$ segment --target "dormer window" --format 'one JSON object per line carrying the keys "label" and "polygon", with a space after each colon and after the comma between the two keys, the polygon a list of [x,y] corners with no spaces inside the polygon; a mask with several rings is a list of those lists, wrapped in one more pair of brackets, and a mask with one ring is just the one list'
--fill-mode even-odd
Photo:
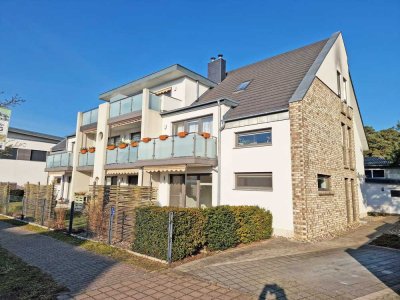
{"label": "dormer window", "polygon": [[249,80],[244,82],[243,82],[238,85],[235,91],[236,92],[242,91],[246,89],[247,89],[247,88],[251,82],[251,80]]}

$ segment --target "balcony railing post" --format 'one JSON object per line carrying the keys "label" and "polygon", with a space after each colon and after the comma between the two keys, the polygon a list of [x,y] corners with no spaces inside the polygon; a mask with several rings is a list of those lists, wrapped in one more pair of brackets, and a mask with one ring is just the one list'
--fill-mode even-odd
{"label": "balcony railing post", "polygon": [[130,112],[133,112],[133,97],[131,97],[131,107]]}
{"label": "balcony railing post", "polygon": [[197,135],[195,132],[193,135],[193,155],[195,158],[196,154],[196,139]]}
{"label": "balcony railing post", "polygon": [[175,145],[174,147],[175,143],[175,136],[172,136],[172,146],[171,153],[171,157],[174,157],[174,149]]}
{"label": "balcony railing post", "polygon": [[118,151],[116,153],[116,163],[118,163],[118,159],[119,149],[118,147],[114,150]]}
{"label": "balcony railing post", "polygon": [[[209,140],[205,139],[204,138],[205,146],[205,157],[207,157],[207,148],[208,144],[207,141]],[[212,140],[212,137],[211,138]]]}
{"label": "balcony railing post", "polygon": [[155,158],[155,141],[156,141],[154,138],[153,143],[153,155],[152,156],[154,160]]}

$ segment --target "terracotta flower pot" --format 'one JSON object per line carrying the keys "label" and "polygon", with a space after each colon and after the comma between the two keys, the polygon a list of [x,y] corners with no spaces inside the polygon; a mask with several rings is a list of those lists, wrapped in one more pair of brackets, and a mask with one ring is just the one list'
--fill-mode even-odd
{"label": "terracotta flower pot", "polygon": [[107,150],[113,150],[117,147],[114,145],[108,145],[107,148]]}
{"label": "terracotta flower pot", "polygon": [[146,137],[148,138],[144,138],[141,140],[145,143],[147,143],[151,141],[151,138],[150,138]]}
{"label": "terracotta flower pot", "polygon": [[188,132],[182,131],[183,132],[178,132],[178,136],[181,138],[183,138],[187,136],[188,134]]}
{"label": "terracotta flower pot", "polygon": [[85,154],[89,151],[85,148],[84,148],[80,150],[81,154]]}
{"label": "terracotta flower pot", "polygon": [[206,139],[210,138],[211,137],[210,133],[206,132],[201,133],[201,135]]}
{"label": "terracotta flower pot", "polygon": [[91,147],[88,149],[89,153],[94,153],[96,148],[95,147]]}
{"label": "terracotta flower pot", "polygon": [[130,145],[132,147],[137,147],[139,143],[136,141],[132,141]]}
{"label": "terracotta flower pot", "polygon": [[129,145],[125,143],[124,143],[120,143],[119,146],[120,149],[124,149]]}
{"label": "terracotta flower pot", "polygon": [[161,135],[160,134],[159,139],[164,141],[164,140],[168,139],[169,136],[167,135]]}

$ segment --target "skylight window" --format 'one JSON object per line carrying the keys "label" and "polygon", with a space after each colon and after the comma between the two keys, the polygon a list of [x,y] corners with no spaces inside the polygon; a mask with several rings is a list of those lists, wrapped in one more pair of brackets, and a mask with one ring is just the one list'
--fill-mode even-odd
{"label": "skylight window", "polygon": [[243,82],[238,85],[235,91],[238,92],[238,91],[242,91],[246,89],[247,89],[247,88],[251,82],[251,80],[250,80]]}

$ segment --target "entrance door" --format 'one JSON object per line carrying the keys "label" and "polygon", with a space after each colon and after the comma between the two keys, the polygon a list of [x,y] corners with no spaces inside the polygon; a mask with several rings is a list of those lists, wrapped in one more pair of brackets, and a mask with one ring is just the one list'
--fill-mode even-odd
{"label": "entrance door", "polygon": [[184,200],[184,175],[170,175],[170,206],[177,207],[184,207],[183,198]]}

